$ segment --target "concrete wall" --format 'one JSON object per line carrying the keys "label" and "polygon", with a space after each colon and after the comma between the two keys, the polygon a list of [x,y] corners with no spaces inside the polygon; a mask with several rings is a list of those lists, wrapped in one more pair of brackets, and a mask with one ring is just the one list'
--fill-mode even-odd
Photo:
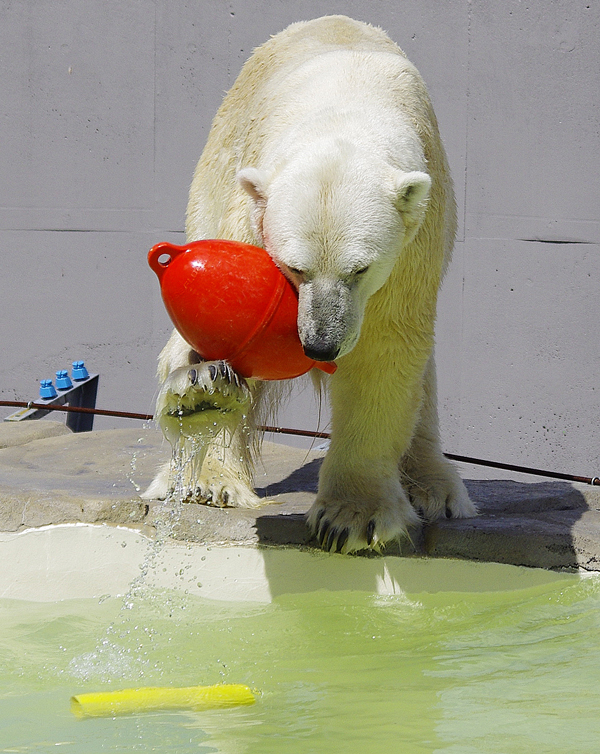
{"label": "concrete wall", "polygon": [[[148,248],[159,240],[181,241],[187,190],[216,108],[254,46],[293,21],[340,12],[384,27],[422,71],[434,99],[456,184],[460,222],[455,258],[443,290],[438,327],[441,408],[445,450],[589,475],[599,473],[600,432],[596,419],[600,364],[597,343],[600,224],[599,210],[600,6],[587,0],[454,0],[442,4],[439,0],[331,0],[154,0],[87,0],[1,0],[0,222],[2,350],[0,357],[0,397],[27,400],[37,396],[38,382],[78,358],[101,374],[99,407],[151,413],[153,407],[155,358],[170,329],[154,276],[144,261]],[[307,392],[301,392],[282,416],[282,423],[316,429],[318,413]],[[131,426],[130,421],[96,420],[96,427]]]}

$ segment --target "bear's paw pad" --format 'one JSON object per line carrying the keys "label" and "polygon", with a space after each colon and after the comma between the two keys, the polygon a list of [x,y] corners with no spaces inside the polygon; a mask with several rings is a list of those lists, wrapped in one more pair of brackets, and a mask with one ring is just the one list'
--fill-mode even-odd
{"label": "bear's paw pad", "polygon": [[241,377],[223,360],[213,362],[204,362],[175,369],[163,384],[159,397],[157,413],[162,416],[167,415],[174,418],[184,419],[192,415],[207,412],[218,412],[222,414],[243,410],[250,403],[250,392],[245,380]]}

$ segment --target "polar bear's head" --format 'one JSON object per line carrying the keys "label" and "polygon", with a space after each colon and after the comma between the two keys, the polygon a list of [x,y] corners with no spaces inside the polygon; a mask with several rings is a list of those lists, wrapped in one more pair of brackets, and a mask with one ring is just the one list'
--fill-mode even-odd
{"label": "polar bear's head", "polygon": [[357,344],[367,301],[386,282],[404,246],[414,238],[424,218],[431,180],[425,172],[394,170],[387,163],[356,154],[330,153],[323,155],[316,151],[287,162],[283,168],[270,174],[255,168],[245,168],[238,173],[238,180],[253,200],[252,221],[256,235],[284,273],[299,290],[298,332],[306,354],[316,360],[329,361],[348,353]]}

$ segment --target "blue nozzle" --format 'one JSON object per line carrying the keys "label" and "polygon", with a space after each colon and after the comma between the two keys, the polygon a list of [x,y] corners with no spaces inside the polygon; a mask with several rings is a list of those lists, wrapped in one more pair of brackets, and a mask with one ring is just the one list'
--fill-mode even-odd
{"label": "blue nozzle", "polygon": [[73,361],[72,379],[76,381],[87,379],[90,376],[85,366],[83,361]]}
{"label": "blue nozzle", "polygon": [[60,390],[65,390],[69,389],[73,386],[71,381],[66,370],[61,370],[56,372],[56,388]]}
{"label": "blue nozzle", "polygon": [[52,399],[57,397],[57,393],[53,384],[51,380],[45,379],[47,380],[41,380],[40,385],[40,397],[43,399]]}

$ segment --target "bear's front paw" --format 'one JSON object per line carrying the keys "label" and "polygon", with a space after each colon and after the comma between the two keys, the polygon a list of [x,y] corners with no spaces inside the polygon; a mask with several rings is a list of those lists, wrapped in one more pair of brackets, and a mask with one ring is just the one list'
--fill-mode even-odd
{"label": "bear's front paw", "polygon": [[393,497],[382,497],[376,500],[356,499],[340,500],[318,497],[308,514],[308,525],[322,548],[330,552],[348,553],[364,549],[380,550],[385,543],[406,535],[409,527],[418,525],[421,521],[400,489]]}
{"label": "bear's front paw", "polygon": [[178,368],[169,375],[161,387],[157,403],[156,417],[169,440],[174,440],[179,435],[193,436],[217,430],[223,426],[235,425],[249,407],[251,396],[247,383],[224,361],[205,362]]}

